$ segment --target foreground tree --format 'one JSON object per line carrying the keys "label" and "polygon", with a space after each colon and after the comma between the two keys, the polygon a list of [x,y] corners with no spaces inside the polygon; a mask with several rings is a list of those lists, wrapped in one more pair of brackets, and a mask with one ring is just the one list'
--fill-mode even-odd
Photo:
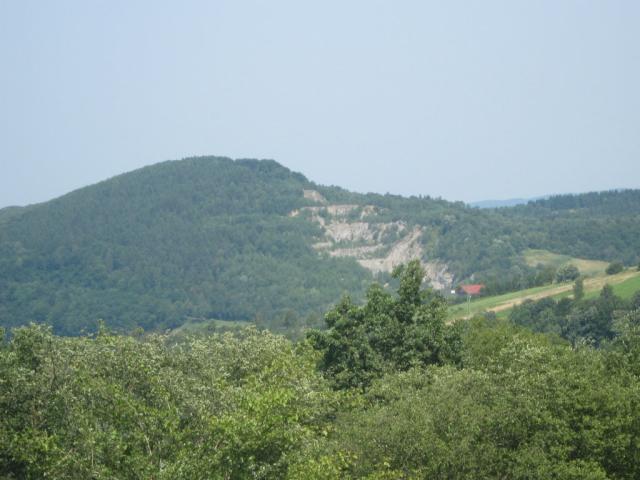
{"label": "foreground tree", "polygon": [[[344,412],[337,418],[336,439],[339,451],[349,452],[354,460],[349,467],[350,478],[417,479],[502,479],[527,480],[560,479],[577,480],[640,479],[640,426],[637,407],[640,400],[637,373],[637,342],[630,346],[615,346],[617,356],[607,363],[606,353],[589,347],[573,348],[542,335],[536,335],[499,321],[495,326],[468,324],[464,347],[472,350],[465,357],[465,367],[433,366],[389,374],[374,382],[363,396],[362,408]],[[628,325],[629,338],[637,334]]]}
{"label": "foreground tree", "polygon": [[150,336],[139,339],[102,333],[94,338],[64,338],[53,336],[46,328],[35,326],[16,330],[11,341],[0,346],[0,479],[204,479],[285,478],[289,463],[301,448],[322,434],[335,395],[315,371],[316,355],[306,346],[296,346],[284,338],[250,328],[236,334],[213,335],[187,339],[176,343],[163,336]]}
{"label": "foreground tree", "polygon": [[358,388],[364,391],[374,379],[388,372],[408,370],[412,367],[434,364],[458,363],[460,351],[460,338],[456,327],[445,325],[447,305],[444,299],[430,290],[421,289],[425,272],[418,261],[413,261],[394,270],[393,277],[399,280],[399,287],[395,296],[387,292],[378,284],[372,285],[367,292],[366,303],[361,306],[354,304],[348,296],[326,314],[327,332],[313,331],[308,336],[314,348],[322,352],[320,368],[333,382],[335,389]]}

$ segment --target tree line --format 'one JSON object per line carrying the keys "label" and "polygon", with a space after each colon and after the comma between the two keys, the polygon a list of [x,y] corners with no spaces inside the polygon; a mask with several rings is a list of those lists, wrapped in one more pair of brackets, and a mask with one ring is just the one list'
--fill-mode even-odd
{"label": "tree line", "polygon": [[96,334],[72,338],[53,335],[49,328],[36,325],[14,329],[0,345],[0,477],[34,479],[39,478],[276,479],[450,479],[636,479],[640,474],[640,311],[632,306],[616,319],[612,333],[598,343],[567,341],[556,335],[537,333],[511,322],[481,317],[447,326],[442,298],[421,286],[422,272],[416,262],[395,271],[398,287],[392,295],[373,284],[362,305],[345,298],[326,313],[327,331],[311,331],[299,342],[252,328],[219,334],[178,337],[156,334],[116,335],[103,328]]}

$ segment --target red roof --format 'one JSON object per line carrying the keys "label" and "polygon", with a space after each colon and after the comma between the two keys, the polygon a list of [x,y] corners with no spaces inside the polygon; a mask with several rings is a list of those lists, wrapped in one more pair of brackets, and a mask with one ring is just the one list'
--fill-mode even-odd
{"label": "red roof", "polygon": [[481,289],[484,288],[484,284],[472,284],[468,285],[461,285],[460,288],[462,291],[468,295],[478,295],[481,293]]}

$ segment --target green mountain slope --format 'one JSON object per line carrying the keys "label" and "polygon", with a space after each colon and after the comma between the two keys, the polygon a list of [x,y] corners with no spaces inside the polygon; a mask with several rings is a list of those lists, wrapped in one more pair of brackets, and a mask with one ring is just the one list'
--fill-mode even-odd
{"label": "green mountain slope", "polygon": [[161,163],[109,179],[42,204],[0,210],[0,326],[14,326],[31,321],[53,323],[56,333],[73,334],[95,329],[100,318],[113,328],[128,330],[140,325],[146,329],[172,328],[197,319],[241,320],[289,318],[323,312],[346,291],[358,298],[374,276],[387,283],[393,266],[419,256],[434,287],[447,288],[463,280],[481,281],[496,292],[536,285],[542,266],[529,265],[525,252],[532,248],[580,258],[637,262],[640,249],[640,190],[548,198],[513,208],[481,210],[441,199],[353,193],[340,188],[318,185],[274,162],[203,157]]}
{"label": "green mountain slope", "polygon": [[250,320],[257,314],[273,315],[286,308],[304,312],[323,309],[347,290],[357,289],[370,276],[353,259],[321,259],[310,246],[317,229],[312,223],[286,216],[293,209],[308,204],[301,191],[310,183],[301,175],[293,173],[273,162],[240,161],[218,158],[197,158],[176,162],[167,162],[113,178],[99,184],[76,191],[9,219],[0,229],[0,323],[6,326],[20,324],[33,320],[52,323],[59,333],[74,334],[84,328],[93,329],[99,318],[116,327],[171,327],[181,324],[186,317],[228,318]]}

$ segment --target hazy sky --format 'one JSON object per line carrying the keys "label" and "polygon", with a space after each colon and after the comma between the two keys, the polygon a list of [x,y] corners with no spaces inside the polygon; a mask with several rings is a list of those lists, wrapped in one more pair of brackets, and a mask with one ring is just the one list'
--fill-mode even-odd
{"label": "hazy sky", "polygon": [[0,0],[0,206],[40,202],[113,175],[163,160],[203,154],[274,159],[322,184],[336,184],[358,191],[424,194],[465,201],[640,186],[640,1],[562,1],[314,1],[98,1]]}

